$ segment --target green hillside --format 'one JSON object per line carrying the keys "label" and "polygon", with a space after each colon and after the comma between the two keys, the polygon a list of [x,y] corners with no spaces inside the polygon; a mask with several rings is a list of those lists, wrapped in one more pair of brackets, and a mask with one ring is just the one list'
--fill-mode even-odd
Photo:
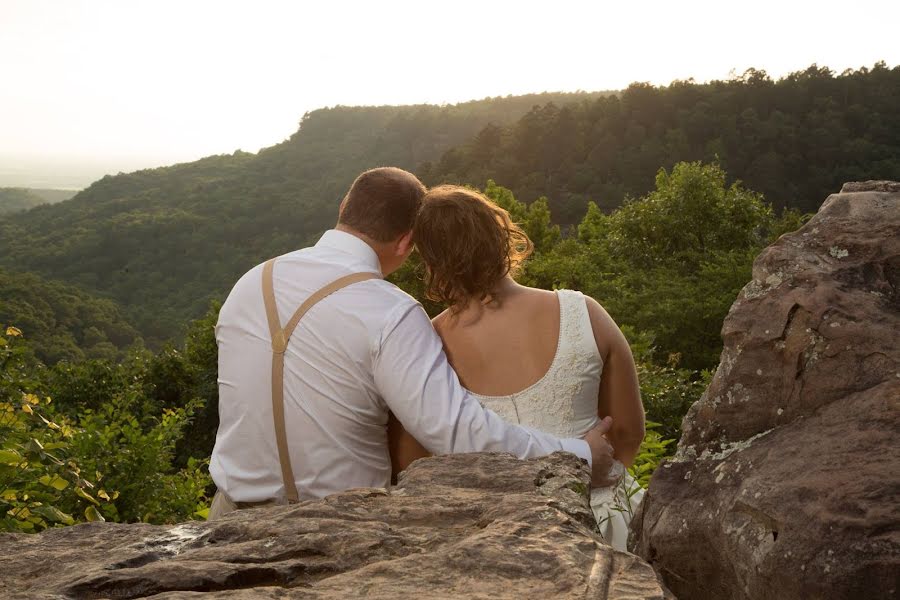
{"label": "green hillside", "polygon": [[900,66],[891,69],[882,63],[837,75],[816,65],[773,82],[763,71],[749,70],[739,79],[697,85],[691,82],[676,82],[664,88],[634,83],[621,94],[567,105],[552,104],[536,108],[509,127],[487,126],[467,143],[446,153],[438,162],[423,165],[419,172],[426,183],[453,182],[482,186],[489,178],[513,190],[526,203],[546,195],[556,218],[564,224],[578,223],[590,199],[607,211],[619,205],[626,196],[639,197],[652,189],[656,171],[682,161],[716,161],[732,176],[760,192],[778,208],[787,206],[814,213],[821,201],[847,181],[874,179],[900,179]]}
{"label": "green hillside", "polygon": [[0,215],[9,214],[26,210],[42,204],[51,204],[67,200],[75,195],[76,191],[66,190],[1,187],[0,192]]}
{"label": "green hillside", "polygon": [[112,301],[95,297],[70,285],[46,280],[29,273],[15,273],[0,269],[0,329],[11,324],[24,331],[30,347],[38,358],[49,365],[61,360],[76,361],[91,358],[117,359],[122,356],[121,350],[137,341],[139,337],[137,331],[127,322],[119,308]]}

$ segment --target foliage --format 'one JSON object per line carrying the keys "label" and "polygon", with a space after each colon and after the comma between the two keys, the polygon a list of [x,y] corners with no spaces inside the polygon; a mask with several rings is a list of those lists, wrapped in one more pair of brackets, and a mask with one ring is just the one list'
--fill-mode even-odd
{"label": "foliage", "polygon": [[44,203],[42,198],[32,193],[27,188],[0,188],[0,215],[23,211],[38,205]]}
{"label": "foliage", "polygon": [[196,407],[182,437],[176,447],[175,464],[188,467],[191,459],[202,459],[210,456],[214,445],[218,421],[218,349],[215,339],[215,325],[217,321],[220,303],[213,303],[204,317],[192,322],[188,328],[181,350],[169,347],[156,355],[150,363],[143,384],[143,396],[154,399],[155,406],[162,409],[174,409],[194,403]]}
{"label": "foliage", "polygon": [[679,356],[670,354],[662,365],[656,357],[658,350],[654,347],[652,334],[636,331],[628,326],[623,326],[622,330],[630,344],[637,368],[642,400],[649,419],[655,423],[654,429],[663,439],[676,439],[680,437],[682,419],[692,404],[699,398],[706,386],[697,372],[678,367]]}
{"label": "foliage", "polygon": [[680,365],[695,370],[711,368],[717,363],[721,348],[720,331],[722,322],[741,287],[751,279],[752,260],[773,237],[805,221],[797,211],[784,211],[779,218],[761,196],[736,183],[727,186],[727,176],[719,165],[696,163],[677,163],[670,172],[661,168],[656,177],[657,188],[642,198],[628,200],[621,208],[606,216],[592,203],[572,236],[540,254],[528,264],[522,282],[537,287],[578,289],[598,300],[620,325],[628,325],[641,332],[653,333],[654,342],[665,362],[670,354],[678,354]]}
{"label": "foliage", "polygon": [[31,375],[35,367],[22,341],[20,330],[11,326],[0,331],[0,530],[34,532],[58,525],[69,525],[79,521],[103,520],[105,516],[115,516],[115,508],[111,503],[118,492],[109,492],[97,485],[102,476],[98,473],[85,469],[70,445],[78,432],[70,423],[54,416],[50,397],[41,397],[26,390],[36,384]]}
{"label": "foliage", "polygon": [[[203,400],[195,399],[180,407],[160,409],[157,399],[144,396],[148,372],[154,357],[143,351],[123,362],[90,361],[74,366],[64,362],[47,369],[25,347],[20,329],[9,327],[0,339],[0,481],[0,529],[38,531],[49,526],[90,520],[143,521],[158,523],[206,517],[206,491],[211,483],[203,460],[187,457],[183,469],[174,464],[176,446]],[[58,402],[45,393],[49,389],[68,392]],[[96,376],[99,384],[92,394],[82,395]]]}
{"label": "foliage", "polygon": [[677,163],[670,173],[661,168],[656,176],[656,189],[639,200],[628,199],[611,217],[607,243],[614,255],[626,261],[634,269],[645,270],[661,265],[670,265],[685,273],[699,269],[701,262],[722,253],[761,247],[764,230],[772,221],[772,211],[759,194],[745,189],[737,183],[727,186],[725,172],[717,164]]}
{"label": "foliage", "polygon": [[205,508],[206,488],[209,484],[209,475],[203,471],[204,461],[190,459],[184,469],[174,470],[172,465],[176,443],[181,439],[190,418],[199,402],[191,402],[184,408],[164,409],[149,427],[142,425],[138,411],[141,400],[140,388],[136,386],[124,390],[102,406],[98,411],[86,410],[77,423],[82,431],[72,440],[72,449],[87,470],[104,470],[106,484],[121,493],[114,501],[118,520],[156,523],[175,522],[189,518]]}
{"label": "foliage", "polygon": [[545,196],[559,224],[576,224],[590,199],[609,212],[625,199],[649,193],[657,169],[688,161],[718,162],[733,176],[761,193],[777,208],[794,207],[803,212],[815,212],[819,202],[846,182],[873,179],[897,179],[900,174],[900,66],[890,68],[882,61],[872,67],[846,71],[838,75],[816,64],[774,82],[764,71],[752,69],[731,80],[702,84],[681,80],[660,88],[636,82],[621,93],[565,105],[550,103],[535,107],[512,126],[489,125],[463,145],[448,151],[437,161],[424,164],[418,171],[428,185],[444,182],[480,185],[490,177],[513,192],[526,203]]}
{"label": "foliage", "polygon": [[489,179],[484,192],[485,196],[501,207],[508,211],[513,221],[519,224],[534,244],[535,253],[547,251],[554,247],[561,239],[560,227],[552,223],[550,212],[547,199],[542,197],[528,205],[517,201],[510,190],[497,185],[494,181]]}
{"label": "foliage", "polygon": [[45,388],[56,400],[57,409],[72,418],[103,411],[112,404],[123,402],[117,396],[130,389],[127,413],[137,417],[141,430],[148,430],[158,423],[159,415],[171,410],[179,411],[190,407],[189,413],[172,418],[170,426],[182,432],[175,439],[174,465],[186,468],[191,458],[204,459],[211,454],[218,422],[217,348],[214,335],[219,305],[213,304],[206,315],[190,324],[181,349],[169,345],[156,354],[137,349],[120,362],[105,360],[88,360],[76,363],[62,362],[47,369],[42,378]]}
{"label": "foliage", "polygon": [[646,424],[646,434],[633,465],[629,468],[629,472],[641,487],[646,489],[649,484],[650,478],[663,459],[670,455],[674,448],[673,444],[677,440],[670,438],[665,438],[658,430],[662,425],[649,420]]}
{"label": "foliage", "polygon": [[9,214],[26,210],[42,204],[50,204],[71,198],[75,193],[74,191],[64,190],[21,188],[0,187],[0,215]]}
{"label": "foliage", "polygon": [[97,297],[74,286],[44,279],[33,274],[15,273],[0,269],[0,289],[3,293],[0,299],[0,323],[14,323],[28,334],[31,349],[43,361],[51,364],[61,360],[78,361],[88,358],[105,358],[113,360],[123,357],[123,348],[141,342],[138,333],[126,320],[118,306],[110,300]]}

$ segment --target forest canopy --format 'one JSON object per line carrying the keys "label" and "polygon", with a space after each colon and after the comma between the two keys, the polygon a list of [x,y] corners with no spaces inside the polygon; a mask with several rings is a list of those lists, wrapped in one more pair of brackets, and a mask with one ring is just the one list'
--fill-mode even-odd
{"label": "forest canopy", "polygon": [[900,178],[900,68],[877,63],[870,69],[848,70],[838,75],[827,68],[814,65],[775,81],[762,70],[750,69],[732,80],[698,84],[690,80],[659,87],[637,82],[619,94],[564,105],[549,103],[535,108],[511,126],[488,125],[466,143],[445,153],[438,162],[424,164],[418,171],[427,184],[456,183],[481,185],[489,178],[513,190],[526,203],[545,195],[559,223],[577,223],[590,200],[607,212],[626,199],[650,192],[656,170],[683,161],[718,162],[731,176],[764,195],[776,208],[789,207],[814,213],[821,201],[848,181]]}
{"label": "forest canopy", "polygon": [[139,334],[128,322],[117,305],[110,300],[94,296],[73,286],[44,279],[31,273],[14,273],[0,268],[0,325],[13,324],[27,332],[30,348],[41,361],[51,364],[61,360],[78,361],[87,358],[105,358],[114,360],[124,356],[123,349],[141,341]]}

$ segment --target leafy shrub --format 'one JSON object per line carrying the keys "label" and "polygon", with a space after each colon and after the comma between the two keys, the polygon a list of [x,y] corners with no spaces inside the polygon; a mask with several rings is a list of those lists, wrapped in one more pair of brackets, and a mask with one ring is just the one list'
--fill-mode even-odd
{"label": "leafy shrub", "polygon": [[173,467],[175,446],[182,436],[191,416],[200,405],[199,401],[190,402],[185,408],[165,409],[149,428],[143,427],[133,410],[142,400],[139,389],[132,388],[125,390],[95,411],[88,409],[79,421],[80,432],[72,441],[72,451],[85,469],[104,469],[106,484],[121,493],[114,501],[118,520],[129,522],[172,523],[197,517],[196,513],[206,508],[206,489],[209,484],[209,474],[202,469],[208,462],[191,458],[184,469],[178,470]]}
{"label": "leafy shrub", "polygon": [[641,487],[646,488],[653,473],[658,467],[662,460],[671,454],[670,447],[677,441],[670,438],[665,440],[659,430],[661,424],[651,421],[646,421],[646,434],[633,465],[629,469],[630,473]]}
{"label": "leafy shrub", "polygon": [[41,397],[26,390],[35,384],[27,374],[35,364],[27,359],[28,353],[17,328],[8,327],[0,332],[0,530],[34,532],[58,525],[68,525],[81,521],[104,520],[104,515],[115,516],[115,508],[109,503],[119,494],[108,492],[95,484],[102,477],[99,473],[85,469],[72,449],[72,442],[78,432],[68,421],[54,418],[50,397]]}
{"label": "leafy shrub", "polygon": [[[666,357],[666,364],[662,365],[656,360],[653,334],[646,332],[638,332],[626,325],[621,328],[630,344],[636,363],[642,399],[648,419],[653,422],[661,438],[677,440],[680,436],[682,419],[692,404],[699,399],[708,382],[700,373],[678,367],[679,356],[673,353]],[[648,425],[648,437],[651,432]]]}
{"label": "leafy shrub", "polygon": [[[174,464],[176,444],[181,440],[193,414],[204,404],[200,399],[189,400],[181,407],[160,408],[156,399],[147,396],[145,385],[152,357],[140,352],[118,365],[95,360],[77,365],[59,364],[48,370],[30,355],[19,330],[10,326],[0,341],[0,529],[31,532],[87,520],[142,521],[160,523],[206,517],[208,504],[206,493],[211,484],[204,459],[187,458],[182,469]],[[60,406],[46,394],[32,393],[40,389],[61,391],[68,405]],[[90,394],[92,380],[98,384]]]}

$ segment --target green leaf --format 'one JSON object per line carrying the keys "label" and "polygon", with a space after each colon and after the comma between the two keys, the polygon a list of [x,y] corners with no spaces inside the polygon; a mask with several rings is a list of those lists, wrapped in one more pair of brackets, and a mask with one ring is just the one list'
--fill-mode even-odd
{"label": "green leaf", "polygon": [[39,482],[47,486],[55,489],[60,491],[68,487],[69,483],[67,480],[57,475],[51,476],[45,475],[39,478]]}
{"label": "green leaf", "polygon": [[25,532],[31,532],[35,531],[35,526],[32,522],[24,520],[16,520],[15,523],[18,528]]}
{"label": "green leaf", "polygon": [[205,508],[194,512],[194,516],[204,520],[208,519],[210,508]]}
{"label": "green leaf", "polygon": [[62,523],[66,525],[73,525],[75,522],[74,518],[70,515],[63,512],[53,506],[43,505],[33,509],[33,512],[45,517],[48,521],[53,522]]}
{"label": "green leaf", "polygon": [[98,521],[106,521],[102,514],[93,506],[90,506],[85,509],[84,514],[86,519],[91,522]]}
{"label": "green leaf", "polygon": [[0,465],[16,465],[22,462],[22,455],[14,450],[0,450]]}
{"label": "green leaf", "polygon": [[0,452],[0,464],[13,465],[20,463],[24,458],[14,450],[6,449],[2,449]]}
{"label": "green leaf", "polygon": [[95,505],[99,506],[100,504],[98,501],[80,487],[76,487],[75,490],[76,495],[90,502]]}

